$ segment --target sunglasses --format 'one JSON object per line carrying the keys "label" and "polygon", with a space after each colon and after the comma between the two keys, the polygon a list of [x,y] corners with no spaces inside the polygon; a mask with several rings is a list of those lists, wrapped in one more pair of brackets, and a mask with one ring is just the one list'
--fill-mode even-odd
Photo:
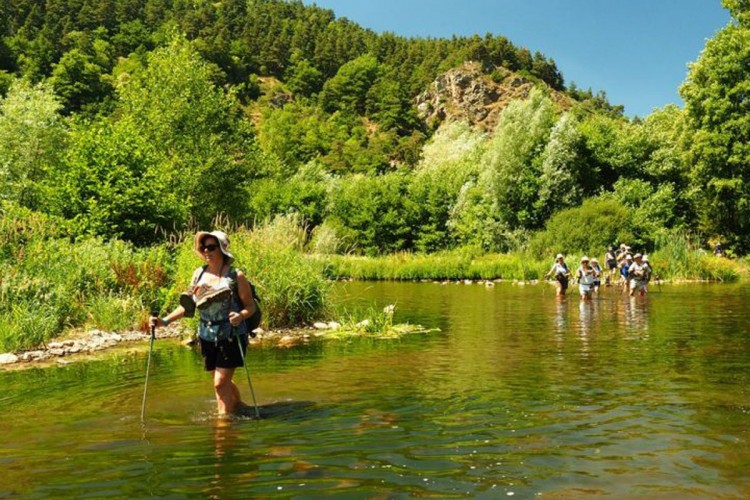
{"label": "sunglasses", "polygon": [[217,249],[219,246],[216,244],[211,243],[211,244],[206,245],[202,245],[199,247],[201,252],[209,251],[213,251]]}

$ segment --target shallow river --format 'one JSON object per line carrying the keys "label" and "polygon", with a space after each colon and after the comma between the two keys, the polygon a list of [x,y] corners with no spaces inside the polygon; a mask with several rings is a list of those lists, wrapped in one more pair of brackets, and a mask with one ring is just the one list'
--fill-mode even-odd
{"label": "shallow river", "polygon": [[[223,422],[213,418],[212,388],[196,352],[169,342],[157,343],[150,376],[145,427],[139,422],[147,351],[54,368],[0,373],[0,497],[50,498],[162,497],[177,498],[321,497],[358,498],[450,497],[515,498],[603,496],[628,497],[750,497],[750,287],[728,285],[655,286],[648,298],[627,299],[609,288],[590,304],[581,304],[575,295],[558,302],[551,286],[494,286],[417,283],[351,283],[337,285],[337,292],[349,309],[396,303],[396,320],[440,328],[441,332],[409,335],[398,340],[327,341],[288,349],[252,349],[249,355],[252,379],[264,419]],[[246,400],[249,393],[244,371],[235,378]]]}

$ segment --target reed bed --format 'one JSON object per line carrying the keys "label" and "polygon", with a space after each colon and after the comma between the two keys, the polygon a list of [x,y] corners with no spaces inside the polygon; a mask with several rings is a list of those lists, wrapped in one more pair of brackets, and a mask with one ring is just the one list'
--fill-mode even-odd
{"label": "reed bed", "polygon": [[532,280],[541,278],[551,264],[519,254],[480,254],[469,251],[462,250],[432,254],[423,254],[401,253],[378,257],[369,257],[342,255],[311,256],[311,258],[325,265],[326,273],[333,279],[349,278],[367,280],[455,280],[462,279],[485,280],[503,279],[508,280]]}

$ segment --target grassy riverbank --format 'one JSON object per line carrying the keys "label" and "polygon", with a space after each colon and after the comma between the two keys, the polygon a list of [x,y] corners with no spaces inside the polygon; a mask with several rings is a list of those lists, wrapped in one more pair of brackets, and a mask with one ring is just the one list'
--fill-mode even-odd
{"label": "grassy riverbank", "polygon": [[[0,205],[0,265],[4,269],[0,281],[0,352],[29,348],[41,345],[72,329],[98,329],[108,331],[145,330],[149,311],[157,308],[162,314],[176,306],[178,294],[186,288],[192,272],[200,263],[193,252],[193,233],[171,238],[162,245],[141,248],[116,240],[107,241],[93,237],[70,237],[63,221],[8,205]],[[294,218],[278,218],[275,222],[252,229],[230,228],[231,248],[237,259],[236,266],[245,270],[261,297],[265,328],[298,327],[331,316],[333,309],[330,298],[331,280],[345,278],[368,280],[530,280],[541,279],[551,264],[551,259],[540,259],[521,254],[484,254],[476,250],[464,249],[432,254],[399,253],[375,258],[307,253],[307,235]],[[718,258],[684,240],[672,237],[649,256],[655,271],[661,279],[737,281],[750,275],[747,261]],[[567,255],[570,268],[575,269],[579,255]]]}
{"label": "grassy riverbank", "polygon": [[[464,250],[427,255],[403,253],[377,257],[334,255],[313,257],[325,265],[327,274],[331,279],[392,280],[455,280],[459,279],[488,280],[500,279],[524,281],[542,279],[552,263],[552,259],[541,260],[522,254],[479,254]],[[716,257],[702,250],[692,250],[686,247],[671,246],[658,250],[648,256],[658,278],[665,280],[700,280],[734,282],[750,276],[750,268],[744,260],[733,260]],[[580,255],[567,255],[566,259],[572,271],[577,267]]]}
{"label": "grassy riverbank", "polygon": [[[3,270],[0,280],[0,352],[31,348],[45,344],[70,329],[98,329],[107,331],[146,330],[148,312],[155,309],[163,314],[177,306],[177,295],[186,288],[192,272],[200,263],[192,251],[193,233],[173,238],[162,245],[142,249],[118,240],[107,241],[92,237],[71,238],[60,220],[4,204],[0,209],[0,264]],[[246,269],[262,300],[265,327],[276,328],[303,325],[325,316],[329,303],[330,281],[325,278],[322,264],[306,258],[302,251],[303,233],[287,220],[281,219],[278,223],[261,226],[253,230],[237,229],[231,232],[232,248],[240,268]]]}

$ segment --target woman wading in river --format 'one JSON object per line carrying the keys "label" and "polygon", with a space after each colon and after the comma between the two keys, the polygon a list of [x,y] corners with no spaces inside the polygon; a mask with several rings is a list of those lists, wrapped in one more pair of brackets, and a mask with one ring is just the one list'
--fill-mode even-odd
{"label": "woman wading in river", "polygon": [[198,334],[205,367],[212,375],[219,415],[231,414],[245,405],[241,401],[239,390],[232,380],[235,369],[243,366],[248,339],[248,334],[245,321],[255,312],[255,306],[250,285],[244,274],[231,266],[235,257],[228,251],[229,239],[223,231],[199,232],[195,235],[194,251],[206,264],[196,269],[193,275],[189,292],[181,297],[181,304],[164,318],[152,317],[150,321],[152,326],[162,327],[184,316],[191,316],[194,308],[199,311],[200,317]]}

